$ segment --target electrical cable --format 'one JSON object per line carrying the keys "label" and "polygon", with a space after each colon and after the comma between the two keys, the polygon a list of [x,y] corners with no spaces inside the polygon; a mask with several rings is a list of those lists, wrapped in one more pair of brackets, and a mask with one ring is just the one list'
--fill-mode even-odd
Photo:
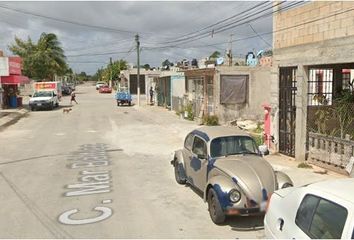
{"label": "electrical cable", "polygon": [[265,43],[270,47],[272,47],[272,45],[266,41],[263,37],[259,35],[250,23],[249,24],[250,27],[256,35]]}
{"label": "electrical cable", "polygon": [[248,11],[249,12],[245,11],[241,13],[246,13],[245,17],[241,14],[237,16],[243,16],[240,18],[235,20],[231,23],[227,23],[226,25],[215,28],[207,29],[207,31],[193,36],[182,38],[177,39],[172,41],[164,42],[161,43],[173,43],[197,40],[201,38],[204,38],[210,35],[213,35],[220,29],[231,24],[239,23],[240,22],[246,20],[251,17],[271,9],[276,6],[282,3],[277,3],[276,5],[272,6],[259,10],[257,10],[257,12],[251,12],[255,9],[248,10]]}
{"label": "electrical cable", "polygon": [[75,25],[102,30],[106,31],[123,33],[136,34],[136,32],[123,29],[118,29],[104,26],[92,25],[84,23],[57,18],[40,14],[31,12],[25,10],[14,8],[8,7],[10,6],[2,5],[0,3],[0,8],[16,12],[27,15],[48,19],[54,21]]}

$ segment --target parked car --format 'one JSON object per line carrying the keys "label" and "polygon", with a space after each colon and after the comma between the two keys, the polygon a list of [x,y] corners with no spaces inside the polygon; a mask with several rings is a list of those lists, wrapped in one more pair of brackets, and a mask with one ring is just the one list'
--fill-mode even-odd
{"label": "parked car", "polygon": [[72,91],[72,89],[68,86],[64,85],[60,88],[62,88],[62,94],[65,95],[70,95]]}
{"label": "parked car", "polygon": [[304,186],[278,190],[274,192],[271,197],[266,215],[264,221],[265,232],[266,238],[299,239],[308,239],[312,238],[321,239],[354,239],[354,178],[344,178],[346,179],[329,180],[315,183]]}
{"label": "parked car", "polygon": [[238,129],[230,127],[213,126],[199,128],[191,132],[186,136],[183,149],[178,150],[173,153],[173,157],[171,163],[174,166],[175,178],[179,184],[183,184],[187,183],[191,185],[202,193],[204,201],[208,203],[208,207],[211,219],[214,223],[219,224],[224,222],[227,215],[240,215],[242,216],[264,214],[265,209],[268,198],[275,190],[292,186],[293,184],[289,177],[282,172],[274,171],[270,164],[264,159],[259,151],[253,138],[248,134]]}
{"label": "parked car", "polygon": [[107,85],[103,85],[105,86],[101,86],[99,89],[99,93],[112,93],[112,88]]}
{"label": "parked car", "polygon": [[67,86],[72,90],[70,91],[75,91],[76,90],[76,86],[75,83],[69,82],[71,83],[67,83]]}
{"label": "parked car", "polygon": [[37,91],[32,94],[34,95],[30,95],[29,106],[31,110],[32,111],[40,109],[48,109],[53,110],[54,108],[59,106],[59,101],[57,93],[55,90],[47,90],[45,91],[43,90],[39,91]]}
{"label": "parked car", "polygon": [[120,87],[117,91],[115,97],[115,98],[117,102],[117,106],[123,105],[124,104],[128,104],[130,107],[132,102],[132,97],[128,88],[126,87]]}
{"label": "parked car", "polygon": [[105,85],[108,83],[100,81],[96,83],[96,90],[99,90],[100,87]]}

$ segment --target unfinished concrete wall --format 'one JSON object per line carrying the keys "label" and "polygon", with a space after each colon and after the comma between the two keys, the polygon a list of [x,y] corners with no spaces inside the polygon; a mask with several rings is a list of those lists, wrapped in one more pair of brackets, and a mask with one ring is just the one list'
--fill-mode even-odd
{"label": "unfinished concrete wall", "polygon": [[354,10],[354,1],[313,1],[315,2],[310,2],[303,6],[284,11],[276,14],[274,20],[275,22],[273,31],[276,31],[273,36],[274,48],[281,48],[316,42],[348,36],[354,36]]}
{"label": "unfinished concrete wall", "polygon": [[297,67],[297,87],[296,106],[295,159],[301,161],[305,160],[307,135],[307,87],[309,66],[352,63],[354,62],[354,2],[326,1],[327,2],[315,1],[300,7],[284,11],[274,15],[273,20],[273,29],[275,32],[273,36],[273,61],[271,94],[272,116],[271,133],[275,138],[275,142],[272,146],[274,150],[278,151],[279,131],[279,67]]}
{"label": "unfinished concrete wall", "polygon": [[[214,82],[214,91],[215,112],[221,122],[223,123],[237,119],[247,119],[254,120],[263,121],[264,117],[264,113],[263,109],[262,104],[266,103],[270,104],[270,99],[271,93],[270,89],[271,85],[271,67],[250,67],[236,66],[234,67],[218,67],[215,75]],[[242,104],[220,104],[220,81],[221,75],[248,75],[248,86],[247,99],[246,103]]]}

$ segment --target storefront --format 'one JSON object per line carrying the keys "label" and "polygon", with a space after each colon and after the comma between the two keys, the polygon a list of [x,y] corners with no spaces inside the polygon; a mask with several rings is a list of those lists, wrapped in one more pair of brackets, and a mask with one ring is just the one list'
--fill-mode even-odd
{"label": "storefront", "polygon": [[21,67],[22,69],[22,59],[19,57],[13,56],[15,57],[0,57],[1,66],[0,77],[0,108],[14,108],[22,106],[22,98],[20,97],[19,86],[22,84],[29,83],[28,77],[20,75],[22,74]]}

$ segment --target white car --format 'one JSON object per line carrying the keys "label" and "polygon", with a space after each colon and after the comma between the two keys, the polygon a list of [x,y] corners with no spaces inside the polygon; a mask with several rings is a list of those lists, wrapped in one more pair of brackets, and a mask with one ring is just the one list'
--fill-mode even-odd
{"label": "white car", "polygon": [[292,187],[276,191],[272,194],[264,220],[264,225],[266,238],[297,239],[307,239],[311,238],[324,239],[354,239],[354,178],[346,178],[342,179],[319,182],[300,187]]}
{"label": "white car", "polygon": [[105,82],[97,82],[96,85],[96,90],[99,90],[100,87],[108,84]]}
{"label": "white car", "polygon": [[33,111],[38,109],[42,109],[44,108],[52,110],[53,109],[59,106],[59,99],[57,94],[53,91],[38,91],[31,95],[30,96],[29,104],[31,111]]}

